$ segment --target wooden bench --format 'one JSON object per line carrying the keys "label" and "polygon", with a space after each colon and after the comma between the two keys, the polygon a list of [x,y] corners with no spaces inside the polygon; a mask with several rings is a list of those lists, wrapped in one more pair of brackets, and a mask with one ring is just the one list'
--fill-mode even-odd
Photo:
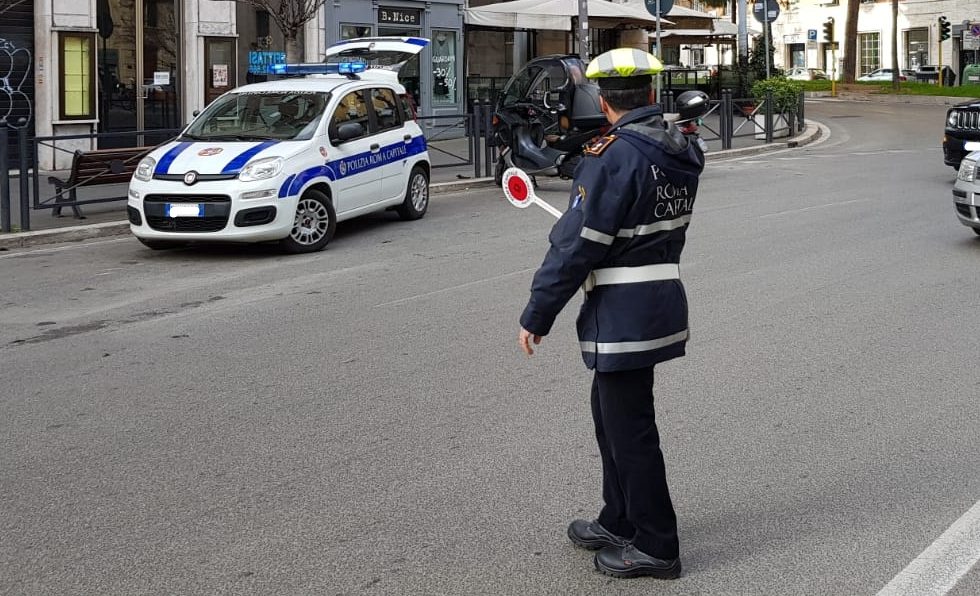
{"label": "wooden bench", "polygon": [[[77,201],[76,190],[81,187],[123,183],[128,183],[141,159],[155,147],[131,147],[83,151],[79,150],[74,152],[70,173],[67,181],[54,176],[49,176],[48,181],[54,185],[57,193],[55,203],[74,203]],[[75,217],[81,219],[85,219],[78,206],[73,204],[71,208]],[[52,216],[60,216],[62,207],[54,206]]]}

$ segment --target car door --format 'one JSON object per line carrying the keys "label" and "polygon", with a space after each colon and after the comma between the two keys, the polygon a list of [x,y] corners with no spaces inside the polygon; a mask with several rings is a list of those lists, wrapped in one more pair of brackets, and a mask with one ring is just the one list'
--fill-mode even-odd
{"label": "car door", "polygon": [[391,88],[383,87],[371,88],[371,104],[378,133],[377,142],[381,147],[381,157],[383,164],[381,168],[381,179],[382,190],[379,200],[388,200],[405,195],[409,173],[409,157],[414,143],[418,142],[405,125],[404,116],[399,106],[398,96]]}
{"label": "car door", "polygon": [[[329,153],[328,169],[332,182],[334,207],[338,214],[360,209],[376,201],[381,192],[380,145],[372,131],[371,116],[368,103],[369,89],[361,89],[344,94],[335,106],[328,129],[332,147]],[[339,133],[342,125],[357,124],[363,128],[363,134],[353,138],[340,140]]]}

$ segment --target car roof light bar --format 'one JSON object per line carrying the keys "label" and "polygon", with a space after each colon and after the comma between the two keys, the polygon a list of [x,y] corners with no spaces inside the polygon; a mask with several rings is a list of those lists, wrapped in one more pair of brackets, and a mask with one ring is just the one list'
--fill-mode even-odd
{"label": "car roof light bar", "polygon": [[338,63],[310,63],[288,64],[270,64],[268,73],[278,75],[311,75],[338,74],[348,76],[354,76],[365,71],[368,66],[363,62],[342,62]]}

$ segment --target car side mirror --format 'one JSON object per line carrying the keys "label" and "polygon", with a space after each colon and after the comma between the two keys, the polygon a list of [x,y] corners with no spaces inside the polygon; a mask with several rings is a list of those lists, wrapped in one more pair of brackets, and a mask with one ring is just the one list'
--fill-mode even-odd
{"label": "car side mirror", "polygon": [[330,139],[336,142],[341,143],[364,136],[366,134],[366,130],[363,125],[357,122],[348,122],[338,126]]}

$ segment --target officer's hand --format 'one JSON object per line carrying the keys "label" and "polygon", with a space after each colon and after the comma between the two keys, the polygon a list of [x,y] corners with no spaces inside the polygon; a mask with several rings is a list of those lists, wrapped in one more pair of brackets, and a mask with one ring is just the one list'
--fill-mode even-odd
{"label": "officer's hand", "polygon": [[531,340],[536,345],[540,344],[542,337],[534,334],[522,328],[520,329],[518,341],[519,345],[524,352],[529,356],[533,355],[534,351],[531,345]]}

